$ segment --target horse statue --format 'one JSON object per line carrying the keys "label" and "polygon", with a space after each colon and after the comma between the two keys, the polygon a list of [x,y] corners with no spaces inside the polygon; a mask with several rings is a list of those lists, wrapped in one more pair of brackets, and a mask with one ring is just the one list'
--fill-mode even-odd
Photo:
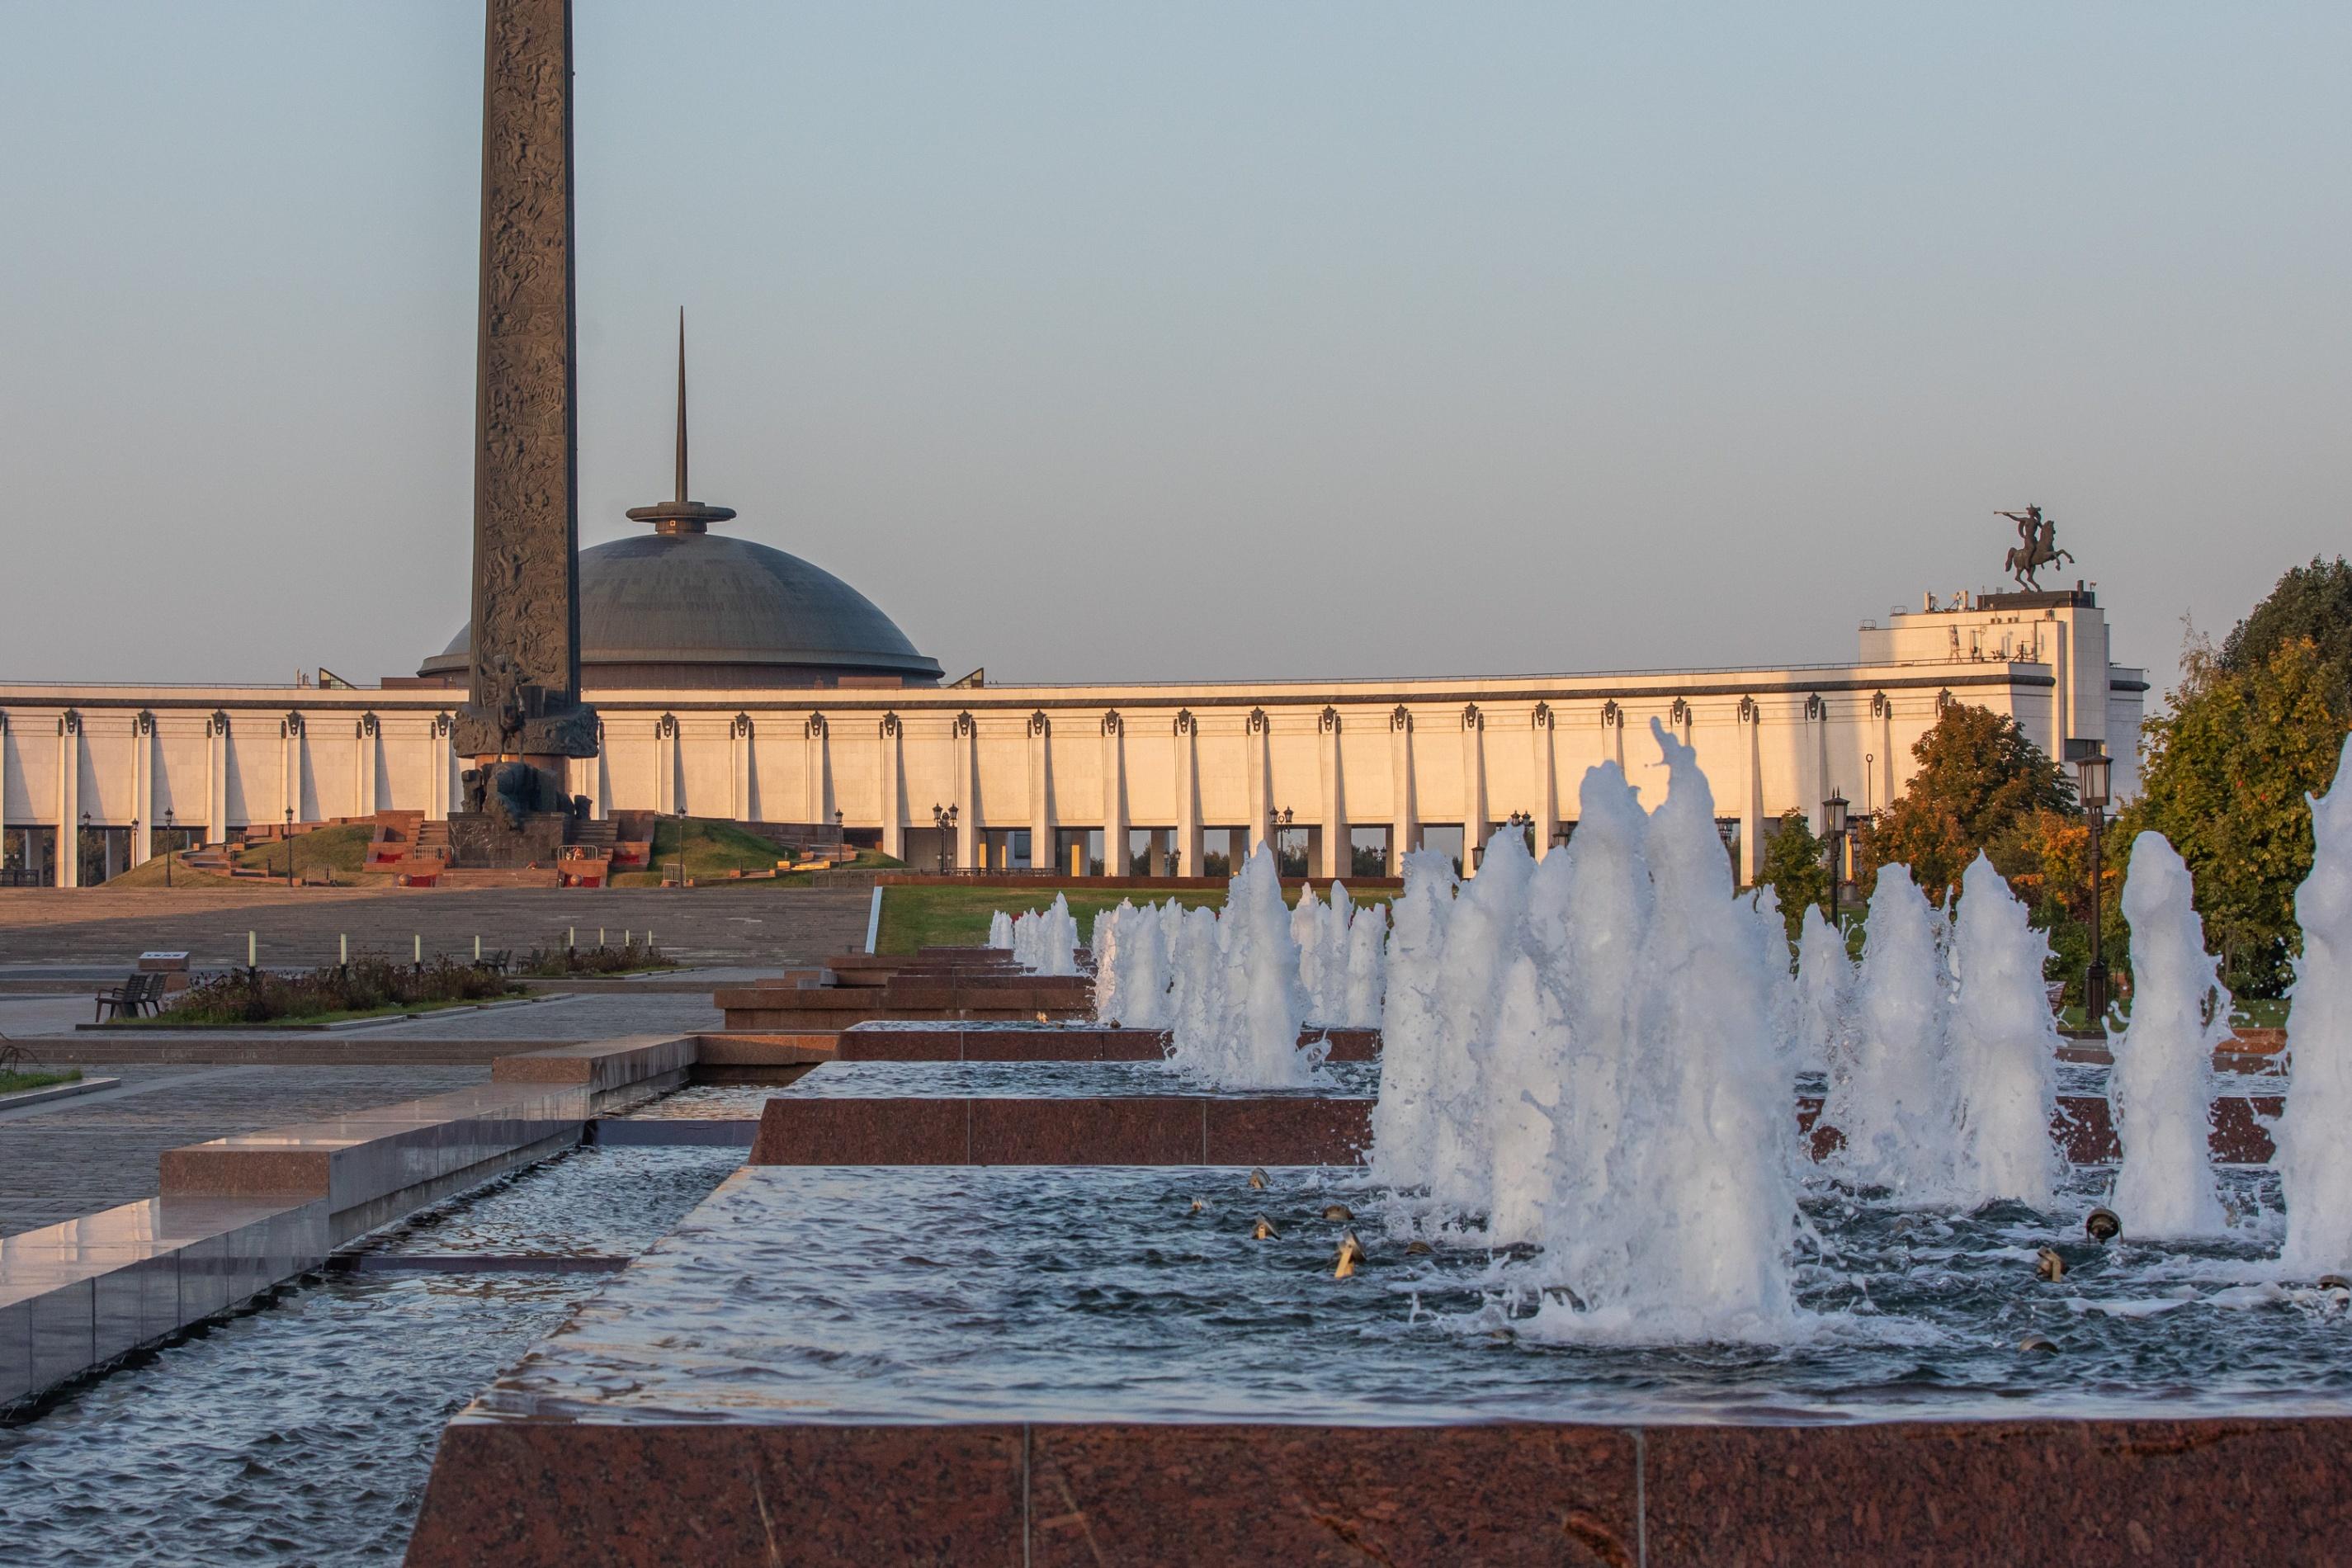
{"label": "horse statue", "polygon": [[1995,513],[2015,521],[2021,542],[2006,552],[2005,567],[2022,589],[2038,592],[2037,570],[2063,560],[2072,565],[2075,557],[2054,544],[2054,521],[2046,518],[2039,505],[2030,505],[2024,512],[1999,511]]}

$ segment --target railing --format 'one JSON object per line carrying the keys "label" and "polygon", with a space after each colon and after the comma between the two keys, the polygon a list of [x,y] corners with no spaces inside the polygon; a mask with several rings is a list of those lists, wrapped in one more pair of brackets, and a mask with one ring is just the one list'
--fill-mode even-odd
{"label": "railing", "polygon": [[48,887],[53,885],[53,873],[41,869],[20,868],[0,868],[0,888],[16,887]]}

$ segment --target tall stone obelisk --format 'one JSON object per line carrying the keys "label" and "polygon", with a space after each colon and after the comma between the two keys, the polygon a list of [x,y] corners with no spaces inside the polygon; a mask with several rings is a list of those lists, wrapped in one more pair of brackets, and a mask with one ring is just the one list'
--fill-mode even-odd
{"label": "tall stone obelisk", "polygon": [[[563,809],[566,759],[596,754],[595,715],[581,703],[576,492],[576,358],[570,0],[487,0],[482,167],[473,598],[469,699],[455,718],[454,750],[475,763],[467,793],[471,812],[499,816],[510,831],[519,814]],[[529,774],[499,763],[528,763]]]}

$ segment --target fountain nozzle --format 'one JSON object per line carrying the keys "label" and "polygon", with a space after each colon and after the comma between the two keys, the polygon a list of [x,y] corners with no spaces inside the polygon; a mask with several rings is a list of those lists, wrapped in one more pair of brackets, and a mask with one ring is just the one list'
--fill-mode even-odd
{"label": "fountain nozzle", "polygon": [[1263,1168],[1253,1168],[1248,1176],[1248,1184],[1253,1191],[1265,1191],[1268,1184],[1268,1179]]}
{"label": "fountain nozzle", "polygon": [[2086,1217],[2084,1227],[2087,1234],[2103,1244],[2117,1237],[2122,1229],[2120,1218],[2114,1211],[2103,1206],[2094,1208]]}
{"label": "fountain nozzle", "polygon": [[1256,1217],[1251,1235],[1253,1240],[1278,1239],[1278,1234],[1269,1219],[1262,1215]]}
{"label": "fountain nozzle", "polygon": [[1354,1232],[1350,1230],[1343,1234],[1338,1251],[1334,1278],[1339,1279],[1350,1278],[1355,1272],[1358,1265],[1364,1258],[1363,1248]]}
{"label": "fountain nozzle", "polygon": [[2063,1279],[2066,1271],[2066,1265],[2062,1256],[2050,1247],[2042,1247],[2038,1252],[2035,1270],[2038,1278],[2046,1282],[2055,1282]]}

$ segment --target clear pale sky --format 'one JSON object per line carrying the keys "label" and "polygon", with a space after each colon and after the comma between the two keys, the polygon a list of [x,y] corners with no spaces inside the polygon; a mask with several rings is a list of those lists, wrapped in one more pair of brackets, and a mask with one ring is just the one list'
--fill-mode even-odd
{"label": "clear pale sky", "polygon": [[[579,0],[576,13],[583,542],[631,532],[622,510],[668,496],[673,312],[688,309],[698,498],[740,509],[739,531],[811,559],[865,589],[954,675],[984,663],[995,680],[1494,673],[1848,660],[1856,623],[1920,594],[1994,583],[2010,529],[1992,510],[2043,503],[2118,626],[2117,658],[2170,678],[2185,614],[2218,635],[2291,563],[2347,548],[2352,360],[2352,6],[2319,5],[1632,6],[846,5]],[[358,679],[411,671],[467,614],[481,5],[0,0],[0,679],[278,680],[322,663]]]}

